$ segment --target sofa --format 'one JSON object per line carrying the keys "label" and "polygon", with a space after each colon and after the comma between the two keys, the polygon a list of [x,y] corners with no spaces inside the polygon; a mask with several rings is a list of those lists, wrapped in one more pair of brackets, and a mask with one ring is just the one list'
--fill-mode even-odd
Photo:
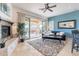
{"label": "sofa", "polygon": [[64,32],[56,31],[50,31],[42,33],[43,42],[46,38],[47,39],[59,40],[61,44],[62,39],[64,42],[66,37]]}

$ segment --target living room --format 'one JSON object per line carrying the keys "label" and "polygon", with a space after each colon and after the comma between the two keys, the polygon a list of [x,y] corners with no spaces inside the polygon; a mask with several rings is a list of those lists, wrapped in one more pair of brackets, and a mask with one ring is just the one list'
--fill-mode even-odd
{"label": "living room", "polygon": [[75,43],[73,42],[74,40],[72,31],[74,30],[78,30],[79,26],[79,6],[78,8],[79,3],[0,3],[0,55],[5,56],[21,56],[19,55],[24,56],[79,56],[78,47],[79,46],[75,46],[74,48],[73,44],[75,44],[77,45],[79,41],[75,42]]}

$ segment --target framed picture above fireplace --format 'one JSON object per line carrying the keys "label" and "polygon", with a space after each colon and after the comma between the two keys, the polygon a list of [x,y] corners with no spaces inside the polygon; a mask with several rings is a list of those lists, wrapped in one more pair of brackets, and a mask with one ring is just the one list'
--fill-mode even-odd
{"label": "framed picture above fireplace", "polygon": [[58,28],[65,29],[75,29],[76,27],[76,20],[69,20],[65,21],[62,21],[58,22]]}

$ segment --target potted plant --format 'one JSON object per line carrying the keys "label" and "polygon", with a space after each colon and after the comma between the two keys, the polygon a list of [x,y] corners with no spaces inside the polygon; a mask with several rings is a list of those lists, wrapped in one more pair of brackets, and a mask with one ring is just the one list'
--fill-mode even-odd
{"label": "potted plant", "polygon": [[24,28],[25,30],[25,23],[18,23],[18,29],[17,29],[20,41],[20,42],[24,42],[24,40],[23,36],[25,32]]}

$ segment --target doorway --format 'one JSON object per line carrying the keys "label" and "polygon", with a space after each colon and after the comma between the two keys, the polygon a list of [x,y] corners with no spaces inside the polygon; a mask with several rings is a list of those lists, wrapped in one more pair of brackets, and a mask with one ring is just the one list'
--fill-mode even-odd
{"label": "doorway", "polygon": [[26,39],[30,39],[35,38],[42,36],[41,32],[42,34],[42,21],[39,19],[31,18],[27,18],[26,16],[25,20],[24,24],[25,22],[25,30],[26,32],[25,33]]}
{"label": "doorway", "polygon": [[31,20],[30,18],[30,38],[34,38],[39,37],[41,36],[42,28],[42,23],[40,19],[36,19],[32,18]]}

